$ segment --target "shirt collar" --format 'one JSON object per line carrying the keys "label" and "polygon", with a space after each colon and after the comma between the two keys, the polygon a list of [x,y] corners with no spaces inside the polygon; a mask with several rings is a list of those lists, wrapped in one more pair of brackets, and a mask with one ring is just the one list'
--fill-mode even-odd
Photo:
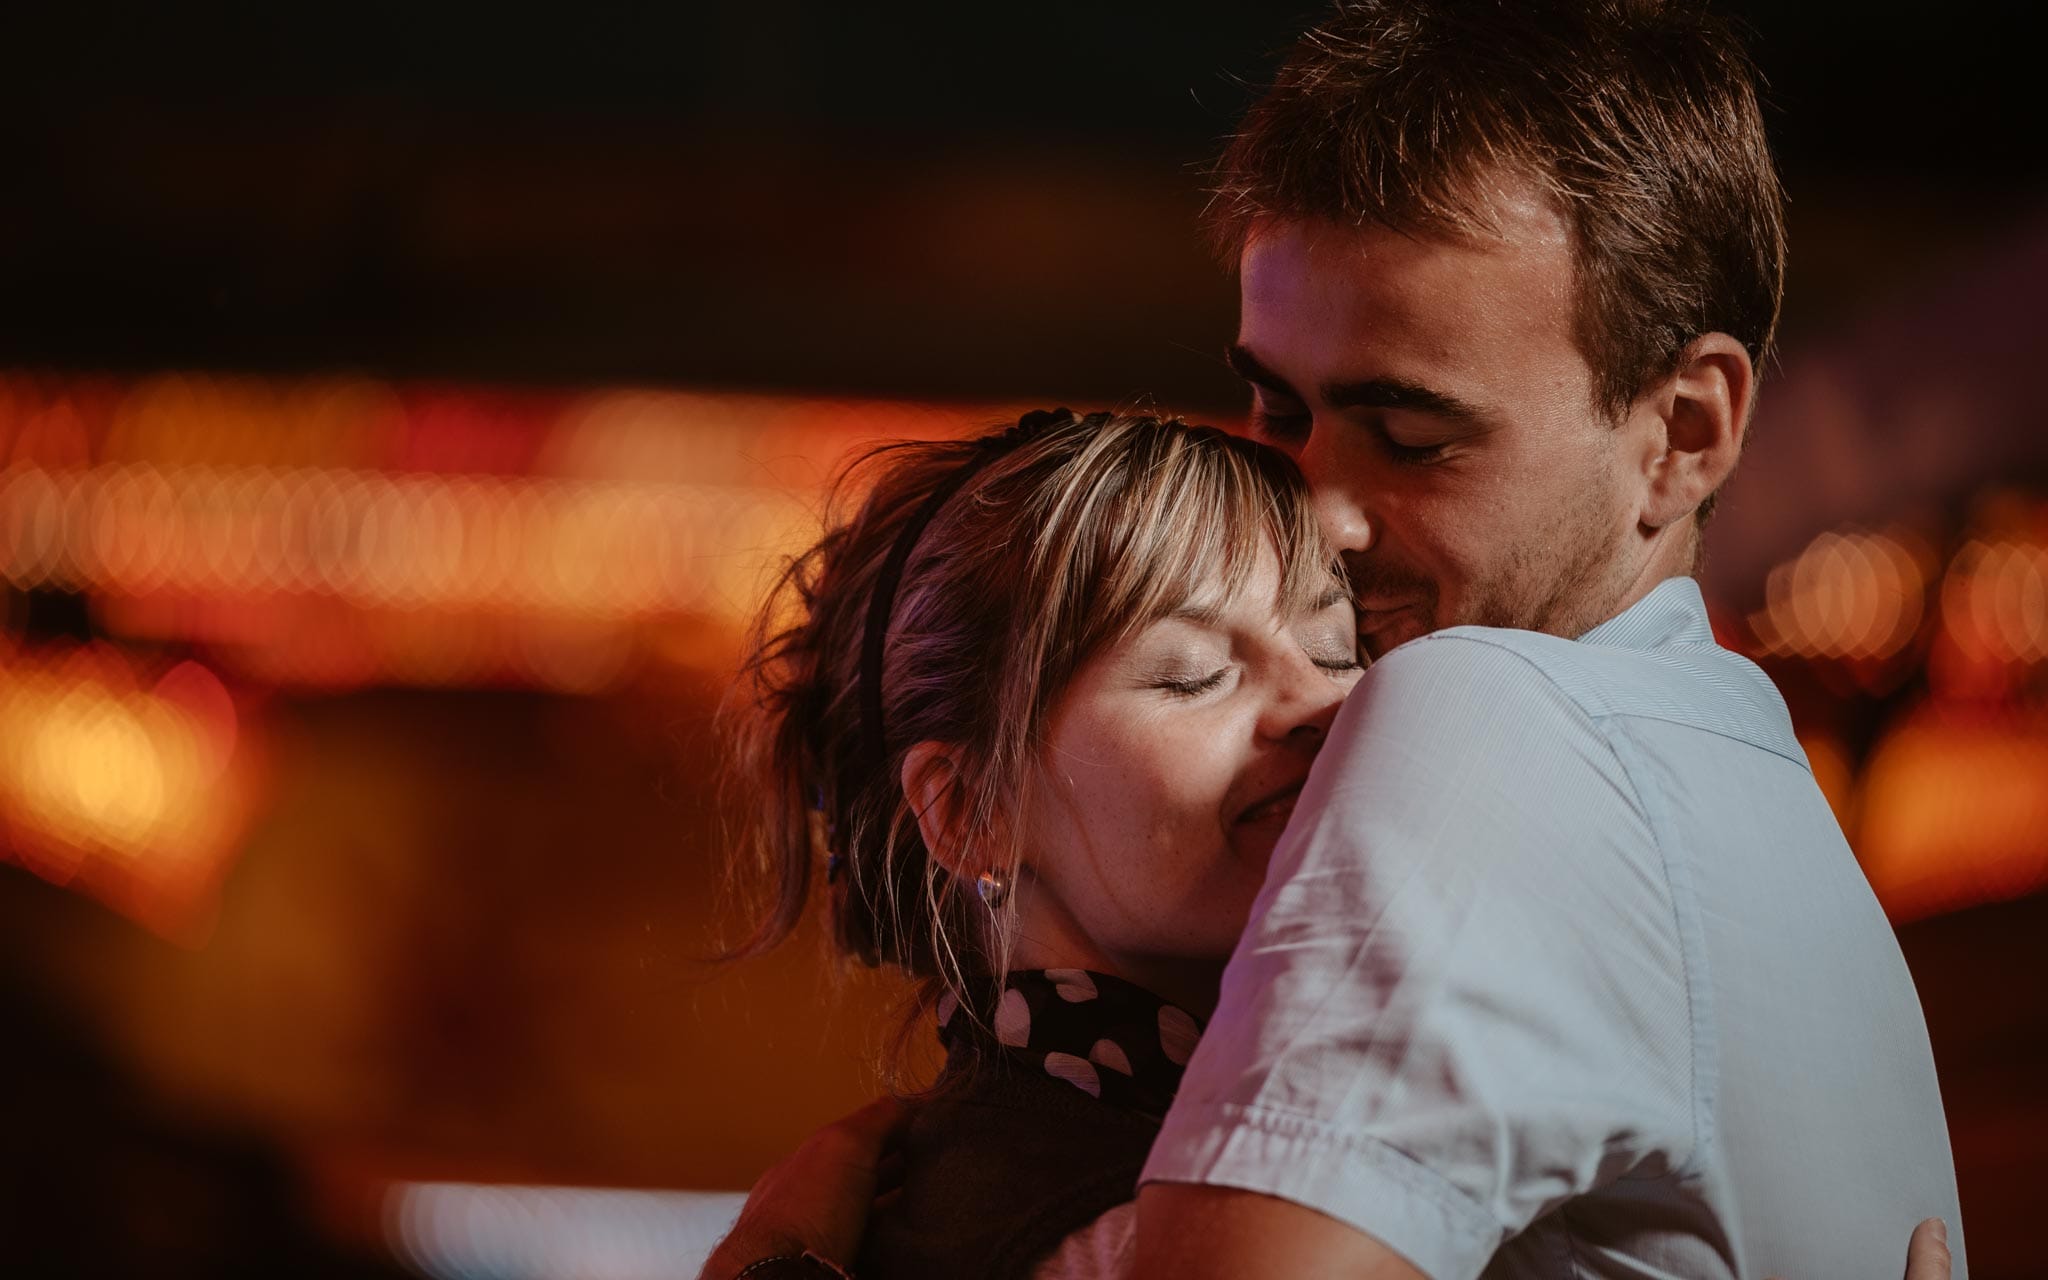
{"label": "shirt collar", "polygon": [[1697,581],[1689,577],[1667,578],[1625,611],[1578,637],[1581,643],[1628,649],[1648,650],[1683,644],[1715,644],[1703,597]]}

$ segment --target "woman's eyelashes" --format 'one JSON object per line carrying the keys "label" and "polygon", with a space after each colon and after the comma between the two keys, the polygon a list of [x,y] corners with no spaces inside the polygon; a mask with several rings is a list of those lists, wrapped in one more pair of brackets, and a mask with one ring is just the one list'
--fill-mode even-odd
{"label": "woman's eyelashes", "polygon": [[1192,697],[1221,686],[1231,669],[1226,665],[1206,675],[1196,676],[1183,676],[1167,675],[1159,677],[1153,682],[1155,687],[1180,697]]}
{"label": "woman's eyelashes", "polygon": [[[1232,664],[1226,664],[1204,674],[1163,673],[1148,681],[1151,687],[1165,692],[1177,698],[1191,698],[1220,688],[1235,669]],[[1307,655],[1314,666],[1336,679],[1363,670],[1363,664],[1356,655],[1332,651]]]}
{"label": "woman's eyelashes", "polygon": [[1356,644],[1354,611],[1346,597],[1318,612],[1313,620],[1305,622],[1293,632],[1294,641],[1315,666],[1335,676],[1362,671],[1365,665]]}

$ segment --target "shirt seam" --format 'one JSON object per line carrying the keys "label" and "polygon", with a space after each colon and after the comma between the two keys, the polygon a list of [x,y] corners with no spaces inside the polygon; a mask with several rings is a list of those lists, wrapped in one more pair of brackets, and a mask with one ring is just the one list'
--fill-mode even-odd
{"label": "shirt seam", "polygon": [[1489,1209],[1419,1159],[1374,1134],[1349,1134],[1331,1125],[1293,1112],[1254,1103],[1213,1102],[1195,1109],[1212,1113],[1225,1122],[1234,1121],[1288,1140],[1300,1140],[1359,1153],[1392,1178],[1450,1211],[1455,1218],[1485,1224],[1488,1235],[1505,1239],[1506,1231]]}
{"label": "shirt seam", "polygon": [[1692,1106],[1692,1149],[1672,1172],[1681,1181],[1698,1175],[1713,1127],[1710,1093],[1714,1091],[1708,1031],[1712,1022],[1712,1008],[1705,984],[1706,959],[1702,939],[1696,936],[1697,906],[1689,867],[1681,867],[1667,833],[1673,829],[1655,788],[1645,788],[1638,779],[1643,770],[1634,742],[1624,733],[1602,733],[1639,799],[1663,868],[1686,995],[1689,1039],[1690,1095]]}
{"label": "shirt seam", "polygon": [[[1486,635],[1464,634],[1437,634],[1418,638],[1414,645],[1463,641],[1512,656],[1539,674],[1547,684],[1591,722],[1596,724],[1613,719],[1643,719],[1694,729],[1775,755],[1810,771],[1810,763],[1800,755],[1765,742],[1710,725],[1649,710],[1616,707],[1609,699],[1565,685],[1541,663],[1518,647],[1500,642]],[[1641,649],[1628,652],[1654,652],[1654,649]]]}
{"label": "shirt seam", "polygon": [[[1608,710],[1596,714],[1588,712],[1589,717],[1597,722],[1621,720],[1644,720],[1697,730],[1729,741],[1736,742],[1773,755],[1809,772],[1812,767],[1802,754],[1700,722],[1643,710]],[[1570,693],[1558,686],[1569,697]]]}

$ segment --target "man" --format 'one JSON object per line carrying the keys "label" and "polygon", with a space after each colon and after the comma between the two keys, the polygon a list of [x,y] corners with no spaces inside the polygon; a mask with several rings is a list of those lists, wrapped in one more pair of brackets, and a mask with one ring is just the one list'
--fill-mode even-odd
{"label": "man", "polygon": [[1736,463],[1777,316],[1784,252],[1781,200],[1745,59],[1727,30],[1691,5],[1643,0],[1534,4],[1377,0],[1346,5],[1303,41],[1222,160],[1215,228],[1242,275],[1241,326],[1231,359],[1253,388],[1255,430],[1299,459],[1357,588],[1361,645],[1377,659],[1332,730],[1145,1173],[1137,1207],[1139,1276],[1876,1275],[1896,1266],[1897,1231],[1928,1215],[1959,1221],[1945,1125],[1918,1001],[1890,931],[1812,779],[1776,692],[1753,666],[1714,645],[1692,572],[1712,499]]}

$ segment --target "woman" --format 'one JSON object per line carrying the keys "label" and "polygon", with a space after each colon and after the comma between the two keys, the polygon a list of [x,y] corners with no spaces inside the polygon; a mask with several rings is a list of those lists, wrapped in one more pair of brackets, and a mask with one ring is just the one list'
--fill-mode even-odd
{"label": "woman", "polygon": [[1349,594],[1292,463],[1266,447],[1173,420],[1042,412],[981,441],[885,447],[852,474],[871,483],[858,507],[788,568],[756,634],[740,759],[765,813],[756,848],[771,902],[748,949],[769,947],[793,930],[818,876],[839,945],[870,964],[894,964],[923,979],[948,1062],[911,1129],[903,1193],[872,1223],[860,1275],[1113,1275],[1127,1260],[1135,1180],[1325,730],[1360,669]]}

